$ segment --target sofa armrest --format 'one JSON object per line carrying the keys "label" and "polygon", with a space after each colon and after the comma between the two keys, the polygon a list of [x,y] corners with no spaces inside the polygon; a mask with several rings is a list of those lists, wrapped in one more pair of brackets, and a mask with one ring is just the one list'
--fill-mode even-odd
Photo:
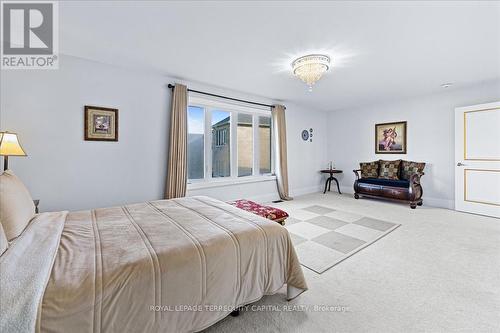
{"label": "sofa armrest", "polygon": [[424,175],[423,171],[422,173],[417,173],[413,174],[410,178],[410,184],[420,184],[420,178]]}
{"label": "sofa armrest", "polygon": [[360,178],[360,174],[358,173],[362,170],[360,169],[356,169],[358,170],[353,170],[354,174],[355,172],[356,178],[358,181]]}

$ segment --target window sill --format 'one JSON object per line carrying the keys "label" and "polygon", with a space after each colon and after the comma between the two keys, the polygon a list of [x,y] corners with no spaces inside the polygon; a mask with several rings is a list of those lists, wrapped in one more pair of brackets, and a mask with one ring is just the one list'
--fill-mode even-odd
{"label": "window sill", "polygon": [[187,190],[196,190],[200,189],[220,187],[251,183],[254,183],[272,181],[276,180],[276,175],[265,175],[263,176],[252,176],[237,178],[224,179],[222,180],[216,179],[208,181],[203,181],[203,180],[187,184]]}

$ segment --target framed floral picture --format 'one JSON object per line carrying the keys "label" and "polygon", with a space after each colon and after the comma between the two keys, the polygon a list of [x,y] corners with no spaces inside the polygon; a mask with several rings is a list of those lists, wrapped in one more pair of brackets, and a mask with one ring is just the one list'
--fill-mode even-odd
{"label": "framed floral picture", "polygon": [[92,106],[85,106],[84,111],[84,139],[87,141],[118,141],[118,109]]}
{"label": "framed floral picture", "polygon": [[400,122],[385,123],[375,124],[375,154],[407,154],[407,121],[402,121]]}

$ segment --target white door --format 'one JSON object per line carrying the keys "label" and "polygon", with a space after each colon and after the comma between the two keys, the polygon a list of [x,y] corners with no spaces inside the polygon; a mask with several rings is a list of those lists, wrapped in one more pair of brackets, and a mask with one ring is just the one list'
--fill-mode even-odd
{"label": "white door", "polygon": [[500,217],[500,102],[491,103],[457,108],[455,110],[455,205],[456,210],[496,217]]}

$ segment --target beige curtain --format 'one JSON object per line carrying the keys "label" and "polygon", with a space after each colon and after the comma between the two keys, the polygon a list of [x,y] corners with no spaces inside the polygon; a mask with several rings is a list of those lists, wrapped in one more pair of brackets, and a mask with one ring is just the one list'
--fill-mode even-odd
{"label": "beige curtain", "polygon": [[170,126],[170,135],[168,161],[167,179],[166,183],[165,198],[169,199],[173,198],[184,197],[186,192],[187,178],[187,110],[188,104],[187,86],[176,84],[173,90],[172,97],[172,102]]}
{"label": "beige curtain", "polygon": [[282,105],[274,105],[272,109],[272,124],[274,141],[275,159],[275,171],[277,179],[277,184],[279,195],[282,200],[290,200],[294,199],[289,196],[288,178],[287,159],[286,125],[285,116],[285,107]]}

